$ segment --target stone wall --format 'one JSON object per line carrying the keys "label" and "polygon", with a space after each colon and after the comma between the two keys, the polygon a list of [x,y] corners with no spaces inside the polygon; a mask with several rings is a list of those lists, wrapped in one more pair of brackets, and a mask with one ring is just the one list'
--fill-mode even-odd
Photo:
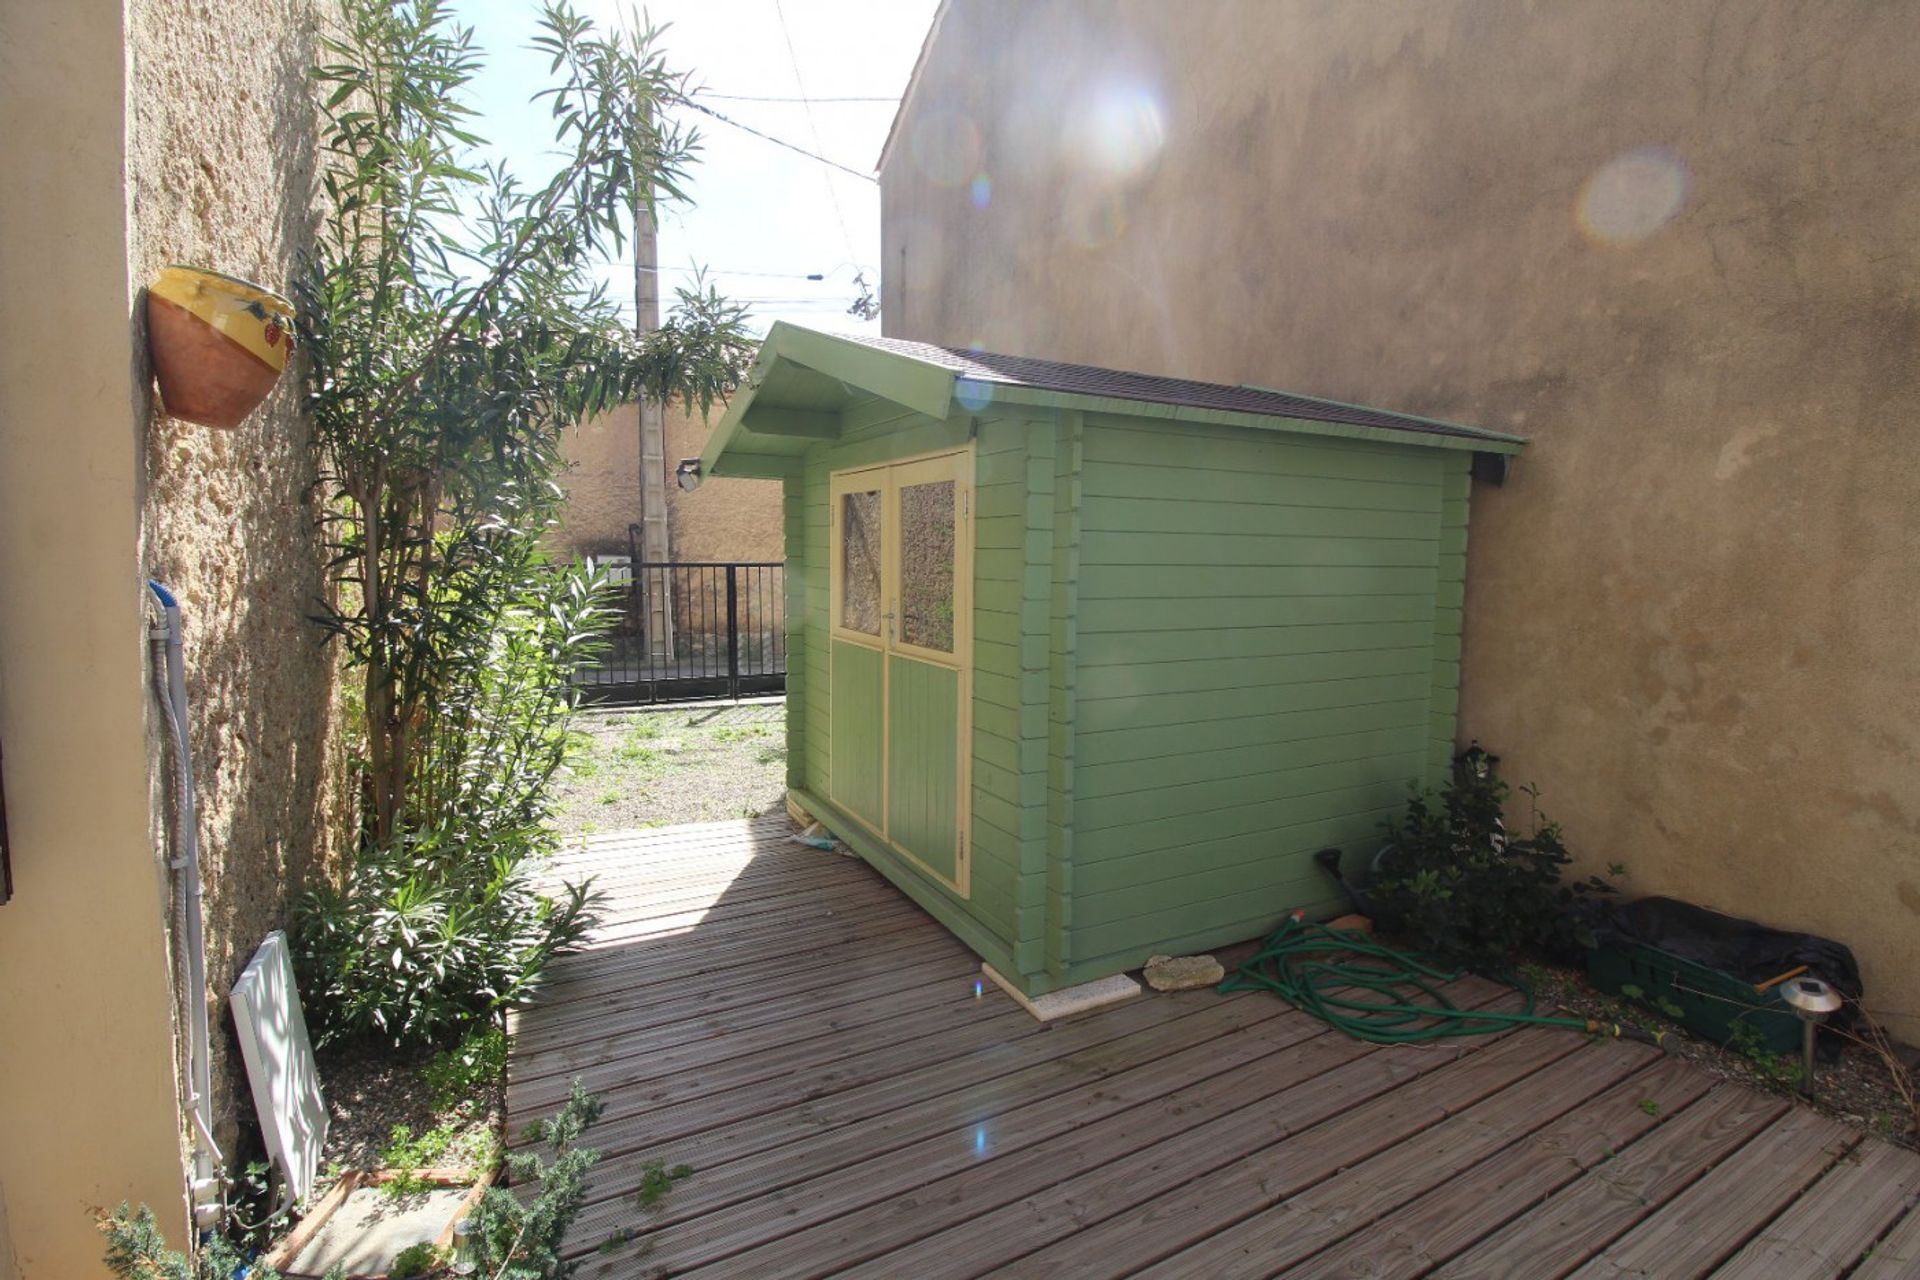
{"label": "stone wall", "polygon": [[[298,412],[299,378],[290,367],[266,403],[233,432],[216,431],[165,417],[142,362],[137,369],[144,483],[141,522],[143,569],[175,591],[182,604],[205,901],[217,1130],[224,1147],[233,1141],[236,1118],[253,1118],[226,1006],[227,991],[267,932],[284,924],[291,899],[325,864],[332,836],[345,826],[332,728],[335,653],[309,619],[327,590],[319,539],[318,462],[308,421]],[[315,227],[316,102],[307,72],[315,60],[316,5],[275,0],[141,0],[128,6],[129,286],[138,291],[167,263],[185,263],[251,279],[286,294]],[[156,842],[171,814],[156,721],[154,742]],[[144,362],[143,332],[134,349]]]}
{"label": "stone wall", "polygon": [[1920,541],[1920,465],[1908,429],[1920,415],[1920,118],[1910,99],[1920,28],[1900,5],[1762,0],[1736,7],[1655,0],[1545,6],[1516,0],[1440,0],[1416,6],[1317,0],[953,1],[901,116],[882,171],[885,332],[909,338],[1294,390],[1524,432],[1534,441],[1504,488],[1479,488],[1473,504],[1461,731],[1502,754],[1515,781],[1533,780],[1587,863],[1626,862],[1634,893],[1662,892],[1849,942],[1862,958],[1873,1005],[1911,1012],[1910,981],[1920,965]]}

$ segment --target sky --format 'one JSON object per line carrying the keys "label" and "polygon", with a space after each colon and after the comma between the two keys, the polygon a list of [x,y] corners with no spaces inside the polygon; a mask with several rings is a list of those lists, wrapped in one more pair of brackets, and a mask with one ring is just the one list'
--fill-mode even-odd
{"label": "sky", "polygon": [[[762,333],[776,318],[841,332],[878,332],[879,324],[847,314],[862,270],[876,300],[879,295],[879,197],[872,173],[938,0],[652,0],[643,18],[665,29],[660,37],[670,68],[691,72],[697,100],[731,119],[847,166],[846,173],[683,107],[674,114],[699,130],[702,148],[687,185],[688,203],[663,208],[659,236],[663,312],[672,305],[673,290],[701,266],[724,296],[750,304],[752,329]],[[470,88],[480,114],[475,131],[488,138],[526,184],[543,182],[556,165],[550,117],[528,97],[545,82],[547,59],[526,50],[541,8],[537,0],[467,0],[455,9],[486,54],[486,68]],[[575,0],[576,9],[603,25],[630,22],[635,10],[619,0]],[[619,298],[632,299],[631,253],[606,269]]]}

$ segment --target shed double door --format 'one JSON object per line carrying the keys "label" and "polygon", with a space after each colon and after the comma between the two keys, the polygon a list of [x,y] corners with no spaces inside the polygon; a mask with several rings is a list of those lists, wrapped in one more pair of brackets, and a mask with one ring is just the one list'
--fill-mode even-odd
{"label": "shed double door", "polygon": [[831,799],[868,825],[896,850],[963,897],[968,894],[967,781],[970,704],[973,456],[971,447],[884,465],[833,473],[831,488]]}

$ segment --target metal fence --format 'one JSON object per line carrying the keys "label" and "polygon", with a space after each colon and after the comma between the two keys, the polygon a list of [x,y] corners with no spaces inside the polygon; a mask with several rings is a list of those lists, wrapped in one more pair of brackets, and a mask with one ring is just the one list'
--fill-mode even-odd
{"label": "metal fence", "polygon": [[586,701],[635,703],[782,693],[787,673],[783,625],[784,567],[780,562],[713,562],[659,563],[630,558],[602,561],[614,578],[620,615],[608,650],[597,665],[577,674]]}

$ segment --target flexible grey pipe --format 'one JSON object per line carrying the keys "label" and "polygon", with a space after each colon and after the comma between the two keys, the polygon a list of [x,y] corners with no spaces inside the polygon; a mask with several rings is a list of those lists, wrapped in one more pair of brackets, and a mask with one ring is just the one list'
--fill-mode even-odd
{"label": "flexible grey pipe", "polygon": [[211,1072],[201,879],[183,653],[181,615],[176,597],[158,581],[148,583],[161,607],[164,621],[148,631],[153,654],[153,677],[173,747],[175,831],[173,856],[168,860],[174,876],[178,923],[176,937],[185,984],[188,1019],[189,1111],[196,1137],[193,1177],[193,1197],[196,1221],[218,1214],[218,1186],[215,1169],[223,1160],[212,1132]]}

